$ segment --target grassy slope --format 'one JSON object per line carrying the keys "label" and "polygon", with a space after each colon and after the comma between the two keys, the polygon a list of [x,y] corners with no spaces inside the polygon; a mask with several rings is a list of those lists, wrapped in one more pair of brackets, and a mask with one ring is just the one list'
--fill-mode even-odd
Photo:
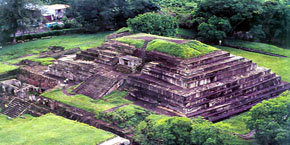
{"label": "grassy slope", "polygon": [[246,113],[243,113],[239,115],[232,117],[229,119],[216,123],[218,125],[222,125],[224,127],[228,128],[230,131],[241,134],[246,134],[250,132],[250,131],[248,128],[247,130],[246,121],[248,117],[248,112],[244,112]]}
{"label": "grassy slope", "polygon": [[77,145],[88,144],[98,144],[115,136],[114,134],[89,126],[85,124],[72,121],[52,114],[48,114],[38,118],[29,117],[26,119],[18,119],[8,120],[6,116],[0,114],[0,145],[16,145],[20,144],[31,145],[45,145],[52,144],[50,145],[61,144],[73,144]]}
{"label": "grassy slope", "polygon": [[91,98],[80,94],[69,96],[65,95],[62,91],[61,89],[56,89],[51,91],[43,93],[42,96],[61,102],[68,105],[83,109],[90,112],[97,113],[116,107],[125,104],[129,104],[133,102],[127,100],[123,98],[127,93],[125,92],[116,91],[108,95],[103,97],[106,101],[102,100],[95,100]]}
{"label": "grassy slope", "polygon": [[237,46],[240,46],[248,48],[262,51],[272,53],[286,56],[290,56],[290,51],[286,49],[281,48],[276,46],[264,43],[254,42],[243,41],[235,40],[237,41],[232,41],[228,40],[227,42],[226,40],[226,43]]}
{"label": "grassy slope", "polygon": [[12,45],[3,47],[0,51],[0,62],[2,61],[6,61],[29,54],[37,54],[41,52],[46,51],[49,46],[62,46],[66,48],[64,49],[69,49],[77,47],[79,47],[83,50],[94,47],[99,46],[104,42],[105,38],[105,36],[111,33],[112,32],[104,32],[106,33],[88,34],[78,34],[74,35],[54,36],[54,37],[50,39],[38,40],[24,43],[20,44]]}
{"label": "grassy slope", "polygon": [[[238,55],[246,58],[252,60],[260,66],[264,67],[269,68],[274,72],[281,76],[284,81],[290,82],[290,55],[288,55],[288,58],[283,58],[265,55],[251,52],[241,50],[227,47],[215,46],[216,47],[229,52],[235,55]],[[288,52],[285,54],[290,54],[290,50],[284,50]]]}
{"label": "grassy slope", "polygon": [[16,69],[18,69],[18,67],[14,66],[1,63],[0,64],[0,74],[2,74],[7,72],[12,71]]}

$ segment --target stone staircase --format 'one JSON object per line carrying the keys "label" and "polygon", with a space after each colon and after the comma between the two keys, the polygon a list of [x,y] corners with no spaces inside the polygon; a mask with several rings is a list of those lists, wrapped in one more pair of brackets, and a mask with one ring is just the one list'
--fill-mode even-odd
{"label": "stone staircase", "polygon": [[183,114],[189,117],[202,116],[212,121],[218,121],[249,109],[257,103],[276,96],[290,88],[290,84],[282,82],[280,77],[273,73],[268,69],[259,67],[250,60],[237,56],[232,55],[227,52],[221,51],[217,51],[210,54],[191,59],[185,59],[175,63],[167,63],[160,61],[149,62],[143,69],[141,74],[130,75],[126,82],[128,87],[132,88],[134,97],[155,104],[168,108]]}
{"label": "stone staircase", "polygon": [[89,78],[77,88],[74,90],[72,90],[76,93],[85,95],[90,97],[94,99],[99,99],[99,98],[112,92],[119,88],[120,85],[122,84],[123,80],[119,75],[118,73],[111,71],[112,72],[107,72],[103,74],[98,74],[94,75]]}
{"label": "stone staircase", "polygon": [[4,108],[0,113],[4,114],[10,117],[15,118],[25,113],[25,111],[29,108],[30,104],[30,103],[23,101],[17,98],[14,98],[8,105],[8,107]]}

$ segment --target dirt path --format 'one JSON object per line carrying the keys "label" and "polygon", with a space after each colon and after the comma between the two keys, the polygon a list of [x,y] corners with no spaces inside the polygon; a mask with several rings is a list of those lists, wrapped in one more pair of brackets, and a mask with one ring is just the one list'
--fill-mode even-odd
{"label": "dirt path", "polygon": [[112,112],[118,109],[119,108],[129,105],[130,104],[125,104],[118,106],[107,110],[103,112],[106,112],[104,113]]}
{"label": "dirt path", "polygon": [[256,132],[257,131],[253,130],[248,133],[243,135],[243,134],[232,133],[234,134],[232,135],[237,135],[239,137],[243,139],[248,140],[254,139],[254,137],[256,133]]}

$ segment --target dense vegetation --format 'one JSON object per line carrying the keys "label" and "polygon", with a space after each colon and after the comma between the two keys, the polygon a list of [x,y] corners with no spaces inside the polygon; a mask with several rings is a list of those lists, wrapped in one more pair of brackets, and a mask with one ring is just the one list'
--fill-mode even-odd
{"label": "dense vegetation", "polygon": [[159,10],[158,6],[149,0],[129,0],[131,1],[123,0],[81,0],[83,1],[75,0],[70,0],[71,9],[68,16],[71,17],[76,18],[77,22],[81,24],[84,29],[91,32],[96,32],[102,30],[108,30],[120,28],[126,26],[126,20],[134,17],[140,14],[144,13]]}
{"label": "dense vegetation", "polygon": [[40,22],[41,16],[40,11],[33,11],[27,8],[27,5],[34,6],[32,5],[37,4],[38,1],[32,0],[2,0],[0,3],[0,44],[5,43],[10,40],[11,40],[10,36],[12,35],[14,39],[15,42],[16,40],[16,32],[20,30],[23,31],[27,30],[30,26],[36,24],[39,20]]}
{"label": "dense vegetation", "polygon": [[177,17],[180,23],[180,27],[190,29],[195,32],[204,40],[210,42],[234,36],[240,38],[250,40],[260,40],[270,42],[277,42],[285,46],[290,44],[286,41],[289,40],[290,26],[289,22],[290,18],[290,11],[289,2],[282,0],[214,0],[216,1],[208,0],[154,0],[154,2],[161,6],[163,12],[168,13]]}
{"label": "dense vegetation", "polygon": [[168,15],[162,15],[155,13],[147,13],[139,15],[138,16],[132,19],[128,19],[127,23],[129,27],[133,32],[134,33],[140,33],[140,32],[158,35],[165,36],[175,36],[177,32],[178,24],[176,18]]}
{"label": "dense vegetation", "polygon": [[135,131],[135,140],[143,145],[187,145],[191,144],[198,145],[220,145],[235,144],[236,138],[230,134],[228,130],[219,127],[208,121],[204,120],[200,118],[195,118],[191,119],[183,117],[168,117],[162,116],[150,115],[143,121],[138,125]]}
{"label": "dense vegetation", "polygon": [[289,145],[290,143],[290,92],[286,90],[283,94],[276,98],[268,100],[263,101],[263,102],[258,104],[252,108],[249,112],[250,120],[249,118],[248,125],[250,129],[255,129],[256,131],[256,138],[259,142],[260,144],[267,145]]}
{"label": "dense vegetation", "polygon": [[82,123],[77,123],[79,122],[69,120],[62,117],[56,116],[52,114],[48,114],[37,118],[27,115],[25,115],[23,119],[19,118],[13,119],[8,119],[8,117],[0,114],[0,144],[9,145],[23,144],[28,145],[36,145],[34,144],[42,145],[46,145],[51,144],[49,145],[62,144],[98,144],[112,138],[116,136],[109,132],[104,131],[87,125]]}

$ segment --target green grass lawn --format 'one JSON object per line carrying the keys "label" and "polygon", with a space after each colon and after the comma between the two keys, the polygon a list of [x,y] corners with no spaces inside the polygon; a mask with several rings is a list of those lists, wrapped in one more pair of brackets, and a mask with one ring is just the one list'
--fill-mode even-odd
{"label": "green grass lawn", "polygon": [[250,131],[248,128],[247,130],[246,121],[248,117],[248,112],[246,112],[241,114],[240,114],[236,116],[232,117],[229,119],[216,123],[214,124],[219,125],[221,125],[226,128],[227,128],[232,132],[240,134],[246,134],[250,132]]}
{"label": "green grass lawn", "polygon": [[100,100],[95,100],[91,98],[84,95],[79,94],[70,96],[65,95],[62,91],[61,89],[56,89],[51,91],[43,93],[42,96],[61,102],[68,105],[83,109],[89,112],[97,113],[116,107],[124,104],[128,104],[132,103],[131,101],[124,99],[124,95],[125,97],[127,94],[127,92],[124,92],[116,91],[108,95],[103,97],[104,100],[98,99]]}
{"label": "green grass lawn", "polygon": [[115,137],[115,135],[111,133],[89,126],[85,124],[74,121],[69,120],[62,117],[51,114],[49,114],[36,118],[30,116],[26,116],[26,119],[19,119],[21,118],[13,119],[7,119],[7,116],[3,115],[0,115],[0,145],[24,145],[22,144],[29,145],[55,145],[59,144],[68,145],[66,144],[80,145],[89,144],[94,145]]}
{"label": "green grass lawn", "polygon": [[49,65],[53,63],[53,61],[57,60],[51,57],[42,58],[38,58],[38,55],[32,55],[30,56],[23,57],[15,59],[14,59],[7,61],[6,62],[10,64],[17,64],[23,60],[30,60],[36,62],[40,62],[42,66],[43,65]]}
{"label": "green grass lawn", "polygon": [[112,123],[124,129],[133,128],[135,127],[148,116],[153,113],[141,107],[131,104],[130,105],[124,106],[117,109],[111,112],[105,113],[101,113],[96,116],[97,119],[103,120],[107,122]]}
{"label": "green grass lawn", "polygon": [[276,46],[264,43],[254,42],[244,41],[238,40],[232,41],[234,40],[227,40],[226,43],[236,46],[240,46],[248,48],[262,51],[271,53],[276,54],[287,56],[290,56],[290,51],[288,49],[284,49]]}
{"label": "green grass lawn", "polygon": [[0,62],[2,61],[6,61],[30,54],[37,54],[41,52],[46,51],[49,46],[62,46],[66,48],[64,49],[71,49],[76,47],[80,47],[83,50],[94,47],[99,46],[104,42],[105,38],[105,36],[113,32],[101,32],[103,33],[91,34],[78,34],[70,35],[58,36],[54,36],[50,39],[39,40],[13,45],[3,47],[0,51]]}
{"label": "green grass lawn", "polygon": [[288,56],[287,58],[283,58],[271,56],[255,53],[242,50],[238,49],[230,48],[231,47],[214,46],[216,47],[223,50],[230,52],[232,54],[244,57],[251,60],[256,63],[260,66],[264,67],[269,68],[274,72],[282,77],[282,80],[289,82],[290,82],[290,54],[290,50],[284,50],[287,52],[284,54],[288,54]]}
{"label": "green grass lawn", "polygon": [[18,69],[18,67],[17,66],[9,65],[1,63],[0,64],[0,74],[3,74],[8,72],[11,71]]}

